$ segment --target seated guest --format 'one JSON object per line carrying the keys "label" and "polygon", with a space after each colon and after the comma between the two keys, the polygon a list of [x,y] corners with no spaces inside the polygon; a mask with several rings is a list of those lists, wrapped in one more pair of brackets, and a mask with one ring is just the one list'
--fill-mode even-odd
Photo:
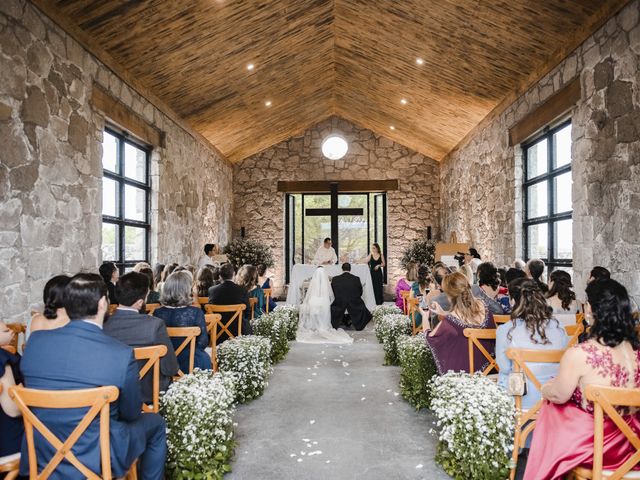
{"label": "seated guest", "polygon": [[149,263],[145,262],[139,262],[133,267],[132,271],[135,272],[140,272],[144,269],[151,269],[151,267]]}
{"label": "seated guest", "polygon": [[407,266],[407,271],[405,277],[399,279],[397,283],[395,288],[395,292],[396,296],[395,303],[398,308],[403,309],[403,305],[404,307],[402,296],[400,292],[403,291],[410,291],[414,283],[417,279],[417,264],[411,261]]}
{"label": "seated guest", "polygon": [[178,264],[176,263],[166,264],[162,272],[160,281],[156,285],[157,291],[161,294],[165,282],[169,276],[170,275],[178,268]]}
{"label": "seated guest", "polygon": [[591,271],[587,283],[590,283],[595,280],[606,279],[610,279],[611,275],[609,271],[605,268],[600,266],[595,266]]}
{"label": "seated guest", "polygon": [[[262,289],[273,289],[273,283],[270,277],[267,276],[267,268],[265,264],[260,264],[257,266],[259,279],[258,280],[258,285],[260,285]],[[276,302],[273,299],[272,295],[269,299],[269,312],[272,312],[277,306]]]}
{"label": "seated guest", "polygon": [[[496,334],[496,358],[499,368],[499,384],[506,388],[508,383],[508,378],[513,369],[512,361],[506,356],[506,351],[511,348],[550,350],[565,350],[569,339],[564,328],[553,317],[551,308],[546,303],[544,296],[532,279],[516,279],[508,286],[513,304],[512,320],[498,327]],[[528,363],[527,366],[541,383],[548,381],[556,375],[559,365],[543,363]],[[540,393],[531,382],[527,379],[527,388],[522,400],[522,408],[527,409],[533,406],[541,397]]]}
{"label": "seated guest", "polygon": [[69,321],[69,319],[63,305],[63,297],[64,289],[70,280],[70,277],[63,275],[59,275],[50,279],[45,285],[43,295],[44,309],[43,313],[36,312],[32,317],[30,325],[28,337],[30,333],[40,330],[47,330],[59,328],[66,325]]}
{"label": "seated guest", "polygon": [[527,262],[525,268],[525,272],[529,278],[533,279],[538,285],[542,292],[546,294],[548,291],[548,287],[546,283],[541,280],[541,278],[544,272],[545,266],[544,262],[539,259],[532,259]]}
{"label": "seated guest", "polygon": [[[168,348],[166,355],[160,359],[160,391],[166,391],[174,376],[178,374],[178,365],[173,345],[167,333],[166,326],[162,319],[139,313],[144,307],[148,289],[148,277],[142,273],[131,272],[121,276],[115,289],[120,302],[117,309],[104,324],[104,332],[108,335],[131,347],[142,347],[158,345],[164,345]],[[141,381],[142,401],[146,403],[153,403],[153,379],[151,374],[147,374]],[[145,361],[140,361],[140,368],[144,365]]]}
{"label": "seated guest", "polygon": [[498,276],[498,271],[492,262],[482,262],[477,268],[477,273],[476,273],[478,285],[472,285],[472,292],[475,297],[481,299],[492,313],[500,315],[510,312],[510,308],[504,308],[502,304],[497,300],[499,285],[500,287],[500,280]]}
{"label": "seated guest", "polygon": [[204,297],[208,296],[208,291],[214,284],[213,267],[206,266],[201,268],[200,268],[197,274],[194,288],[194,292],[197,297]]}
{"label": "seated guest", "polygon": [[[614,280],[605,279],[588,283],[586,290],[588,303],[585,308],[587,313],[593,316],[594,321],[587,341],[567,350],[561,361],[558,376],[542,385],[542,397],[548,400],[541,409],[534,432],[524,480],[562,478],[574,468],[581,465],[591,467],[593,458],[594,418],[594,406],[585,399],[584,391],[586,386],[592,384],[625,388],[640,388],[640,342],[631,313],[629,297],[625,288]],[[603,469],[615,469],[627,461],[636,450],[606,414],[604,420]],[[640,431],[640,419],[638,413],[620,410],[624,420],[634,432]]]}
{"label": "seated guest", "polygon": [[[413,297],[423,299],[429,294],[433,281],[430,275],[429,268],[425,265],[420,265],[417,270],[417,281],[413,285],[411,290]],[[422,314],[419,308],[415,315],[415,321],[416,327],[422,326]]]}
{"label": "seated guest", "polygon": [[155,276],[153,272],[150,268],[143,268],[138,272],[143,274],[147,277],[148,281],[148,288],[149,288],[145,304],[154,304],[159,303],[160,297],[160,293],[156,289],[155,280]]}
{"label": "seated guest", "polygon": [[513,263],[513,268],[524,271],[526,264],[523,260],[518,258],[519,259],[515,259]]}
{"label": "seated guest", "polygon": [[157,263],[154,267],[153,269],[154,277],[154,284],[156,289],[158,289],[158,285],[162,280],[162,274],[165,267],[165,265],[161,263]]}
{"label": "seated guest", "polygon": [[2,392],[0,392],[0,457],[14,454],[20,451],[24,428],[22,418],[20,418],[20,411],[17,406],[9,396],[9,388],[22,382],[22,378],[19,367],[20,361],[20,356],[15,354],[10,353],[1,347],[11,345],[15,334],[7,325],[0,321],[0,385],[2,385]]}
{"label": "seated guest", "polygon": [[[219,305],[229,305],[244,304],[246,308],[245,312],[250,309],[248,292],[245,288],[240,286],[233,282],[234,274],[234,267],[229,263],[225,263],[220,268],[220,275],[222,282],[218,285],[211,287],[209,291],[209,303]],[[251,334],[251,327],[248,321],[243,321],[241,334],[246,335]],[[225,324],[233,315],[233,312],[225,312],[221,314],[222,320]],[[228,338],[228,334],[224,331],[217,341],[217,344],[221,343]],[[234,322],[229,328],[233,335],[237,335],[237,326]]]}
{"label": "seated guest", "polygon": [[514,280],[520,278],[527,278],[527,274],[521,269],[513,268],[509,268],[506,273],[505,275],[505,279],[507,286]]}
{"label": "seated guest", "polygon": [[[64,327],[44,332],[34,332],[29,339],[21,364],[25,387],[44,390],[69,390],[113,386],[119,388],[119,397],[110,408],[110,444],[112,472],[114,477],[123,477],[135,460],[139,459],[140,479],[163,479],[166,453],[166,423],[158,414],[143,414],[138,377],[138,368],[131,348],[104,334],[102,330],[103,321],[108,308],[107,288],[100,276],[92,274],[78,274],[73,277],[65,288],[64,307],[71,321]],[[85,414],[87,409],[37,409],[37,416],[58,438],[66,439]],[[95,472],[101,471],[99,418],[95,418],[72,449],[79,461]],[[51,460],[53,452],[49,443],[37,435],[34,440],[40,470]],[[55,478],[81,478],[80,472],[64,459],[56,469]],[[26,442],[23,441],[20,467],[22,475],[28,475],[29,468]]]}
{"label": "seated guest", "polygon": [[[469,372],[468,342],[463,333],[464,328],[496,328],[491,314],[482,301],[474,297],[467,279],[461,272],[455,272],[444,277],[443,288],[452,307],[450,312],[446,312],[435,301],[430,305],[430,309],[443,318],[433,330],[425,330],[425,337],[436,364],[439,374],[443,374],[450,370]],[[474,369],[481,370],[487,366],[488,362],[479,350],[474,349]],[[496,344],[490,340],[479,340],[489,353],[493,354]]]}
{"label": "seated guest", "polygon": [[578,312],[579,306],[576,300],[576,296],[572,289],[571,277],[568,272],[561,270],[554,270],[549,277],[549,291],[547,294],[547,302],[552,308],[554,314],[574,314]]}
{"label": "seated guest", "polygon": [[115,290],[115,286],[118,280],[119,276],[119,271],[115,264],[111,262],[104,262],[99,268],[99,272],[108,289],[108,300],[110,304],[115,304],[119,303]]}
{"label": "seated guest", "polygon": [[201,256],[198,261],[198,268],[201,269],[208,265],[214,265],[211,259],[215,254],[215,244],[207,243],[204,247],[204,255]]}
{"label": "seated guest", "polygon": [[211,265],[207,265],[209,266],[205,267],[212,271],[213,282],[213,286],[217,285],[221,283],[219,269],[219,267]]}
{"label": "seated guest", "polygon": [[[201,308],[192,305],[192,275],[187,271],[180,271],[170,274],[166,281],[160,299],[162,306],[154,311],[154,316],[163,319],[167,327],[200,327],[202,333],[197,337],[194,363],[194,368],[211,369],[212,365],[210,355],[204,350],[208,347],[209,341],[204,314]],[[185,348],[178,356],[178,361],[181,371],[185,373],[189,372],[189,348]],[[179,347],[184,339],[179,337],[171,339],[175,349]]]}
{"label": "seated guest", "polygon": [[[257,268],[252,265],[243,265],[238,271],[235,277],[235,283],[246,290],[248,293],[249,298],[256,298],[257,300],[254,309],[254,317],[258,317],[261,316],[264,310],[264,305],[265,299],[263,290],[258,284],[258,277]],[[251,310],[250,308],[244,311],[244,321],[248,321],[251,317]]]}
{"label": "seated guest", "polygon": [[440,262],[434,265],[433,272],[433,279],[434,281],[432,287],[426,297],[423,297],[423,308],[429,309],[427,308],[433,301],[439,304],[443,310],[447,311],[451,309],[451,306],[447,297],[442,288],[442,284],[444,277],[452,272],[447,266]]}

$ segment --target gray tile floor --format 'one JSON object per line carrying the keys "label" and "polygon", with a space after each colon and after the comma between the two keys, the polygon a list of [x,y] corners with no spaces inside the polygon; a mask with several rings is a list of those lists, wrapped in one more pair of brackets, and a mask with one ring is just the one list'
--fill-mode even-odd
{"label": "gray tile floor", "polygon": [[275,479],[365,479],[369,480],[414,479],[436,480],[449,478],[434,462],[436,439],[429,433],[433,419],[428,412],[417,412],[398,395],[399,367],[382,367],[383,353],[370,326],[364,332],[350,332],[356,340],[353,345],[316,345],[292,343],[292,348],[285,360],[277,365],[263,396],[247,405],[239,407],[235,418],[237,447],[233,470],[226,478],[240,480]]}

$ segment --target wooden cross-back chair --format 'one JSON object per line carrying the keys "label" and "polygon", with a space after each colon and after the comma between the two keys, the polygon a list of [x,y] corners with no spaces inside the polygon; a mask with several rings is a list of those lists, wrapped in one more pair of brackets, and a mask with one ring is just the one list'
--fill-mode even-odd
{"label": "wooden cross-back chair", "polygon": [[[416,315],[418,312],[418,307],[420,303],[420,299],[415,297],[408,297],[407,302],[408,314],[411,320],[412,324],[412,335],[415,335],[423,330],[423,325],[417,326],[416,323]],[[423,317],[422,322],[424,323],[425,319]]]}
{"label": "wooden cross-back chair", "polygon": [[134,348],[134,355],[136,360],[146,360],[146,362],[139,371],[139,379],[142,380],[151,370],[153,387],[152,394],[152,405],[143,404],[142,411],[144,412],[159,413],[159,392],[160,370],[160,359],[166,355],[168,348],[164,345],[153,345],[155,346],[140,347]]}
{"label": "wooden cross-back chair", "polygon": [[153,316],[155,310],[161,307],[161,304],[159,303],[152,303],[150,304],[146,304],[145,308],[148,315]]}
{"label": "wooden cross-back chair", "polygon": [[[243,313],[246,308],[246,304],[220,305],[209,304],[204,307],[207,314],[216,313],[220,314],[233,312],[233,315],[225,322],[221,320],[217,325],[220,327],[216,334],[216,343],[223,333],[226,332],[230,339],[236,336],[240,336],[242,331],[242,327]],[[237,335],[234,335],[229,329],[231,325],[237,319]]]}
{"label": "wooden cross-back chair", "polygon": [[[109,427],[110,423],[110,403],[114,402],[119,397],[119,389],[114,386],[107,386],[88,389],[55,391],[30,389],[19,386],[10,387],[10,395],[22,413],[25,429],[25,436],[28,450],[29,468],[29,479],[46,480],[64,459],[90,480],[112,479],[111,465]],[[56,409],[89,408],[85,415],[65,441],[63,442],[44,425],[32,411],[31,407]],[[99,442],[101,461],[101,473],[94,472],[80,462],[71,450],[73,446],[96,418],[99,418],[100,437]],[[42,471],[38,473],[38,465],[34,440],[34,427],[50,445],[55,448],[56,452]],[[126,478],[137,479],[135,462]]]}
{"label": "wooden cross-back chair", "polygon": [[403,307],[402,309],[404,314],[408,314],[407,300],[411,295],[412,291],[410,290],[401,290],[400,293],[402,299]]}
{"label": "wooden cross-back chair", "polygon": [[508,315],[503,315],[493,314],[493,319],[496,325],[498,325],[506,323],[510,321],[512,316]]}
{"label": "wooden cross-back chair", "polygon": [[465,328],[463,331],[464,336],[468,338],[469,371],[471,373],[475,373],[474,358],[474,347],[478,349],[489,362],[489,365],[480,373],[486,376],[493,370],[499,373],[499,368],[495,359],[486,349],[479,340],[491,340],[495,341],[496,337],[496,329]]}
{"label": "wooden cross-back chair", "polygon": [[574,346],[578,343],[579,337],[584,331],[584,326],[580,323],[576,323],[578,324],[563,326],[568,336],[570,337],[567,346],[568,347]]}
{"label": "wooden cross-back chair", "polygon": [[265,288],[263,290],[265,301],[265,312],[268,313],[269,313],[269,304],[272,294],[272,289],[270,288]]}
{"label": "wooden cross-back chair", "polygon": [[194,302],[194,306],[198,306],[201,308],[208,303],[209,303],[209,297],[205,296],[198,296],[196,302]]}
{"label": "wooden cross-back chair", "polygon": [[[17,478],[19,474],[20,454],[19,452],[14,454],[0,457],[0,473],[5,474],[5,480],[13,480]],[[4,385],[0,384],[0,394],[2,393]]]}
{"label": "wooden cross-back chair", "polygon": [[[549,363],[558,364],[566,350],[515,349],[511,348],[506,351],[507,357],[513,361],[513,372],[522,372],[538,391],[541,391],[542,385],[533,373],[527,366],[527,362],[532,363]],[[514,480],[516,471],[517,461],[520,449],[525,447],[527,438],[534,428],[539,411],[543,403],[542,398],[529,409],[522,409],[522,396],[514,396],[516,409],[516,423],[514,433],[514,443],[511,466],[510,479]]]}
{"label": "wooden cross-back chair", "polygon": [[[195,326],[191,327],[167,327],[167,331],[170,338],[183,338],[182,342],[175,350],[176,358],[185,348],[189,347],[189,369],[187,373],[192,373],[194,369],[196,342],[197,337],[202,333],[200,327]],[[179,369],[177,375],[174,379],[180,378],[186,374]]]}
{"label": "wooden cross-back chair", "polygon": [[255,308],[258,301],[257,297],[250,297],[249,300],[249,304],[251,311],[250,318],[252,321],[255,317]]}
{"label": "wooden cross-back chair", "polygon": [[211,355],[212,369],[214,372],[218,371],[217,360],[217,356],[216,345],[218,326],[222,318],[221,314],[215,314],[205,314],[205,321],[207,326],[207,330],[209,337],[209,347],[211,350]]}
{"label": "wooden cross-back chair", "polygon": [[[587,385],[585,389],[586,400],[594,402],[594,439],[593,468],[576,467],[572,472],[574,480],[629,479],[639,479],[638,471],[630,473],[632,468],[640,463],[640,438],[629,426],[615,408],[615,406],[640,408],[640,389],[621,388],[593,385]],[[615,470],[603,470],[604,430],[604,415],[611,419],[629,442],[631,447],[635,452],[628,460]]]}

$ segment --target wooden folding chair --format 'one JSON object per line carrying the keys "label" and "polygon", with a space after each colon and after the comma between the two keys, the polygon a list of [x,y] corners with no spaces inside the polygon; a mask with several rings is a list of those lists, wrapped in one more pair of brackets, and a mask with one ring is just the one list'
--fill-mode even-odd
{"label": "wooden folding chair", "polygon": [[1,347],[0,345],[0,349],[2,349],[10,353],[15,355],[17,353],[17,349],[14,346],[10,345],[2,345]]}
{"label": "wooden folding chair", "polygon": [[576,314],[576,324],[581,324],[582,326],[585,316],[584,318],[584,313],[580,312],[579,312],[577,313]]}
{"label": "wooden folding chair", "polygon": [[153,303],[149,304],[146,304],[145,308],[146,312],[149,316],[153,316],[155,310],[161,307],[161,304],[159,303]]}
{"label": "wooden folding chair", "polygon": [[14,336],[10,344],[15,350],[14,355],[18,351],[19,337],[26,334],[26,325],[21,323],[7,323],[6,325],[8,329],[14,332]]}
{"label": "wooden folding chair", "polygon": [[[528,380],[533,384],[538,391],[541,391],[542,385],[528,367],[526,362],[535,363],[548,363],[559,364],[565,350],[549,350],[527,349],[519,349],[511,348],[506,351],[507,357],[513,361],[513,372],[523,372]],[[528,435],[533,431],[538,414],[543,402],[542,398],[530,408],[525,410],[522,409],[522,396],[515,396],[516,416],[516,423],[514,433],[514,445],[512,455],[510,479],[514,480],[516,471],[517,461],[520,449],[525,447]]]}
{"label": "wooden folding chair", "polygon": [[214,372],[218,372],[217,359],[216,342],[217,336],[217,332],[218,326],[222,318],[221,314],[205,314],[205,321],[207,326],[207,330],[209,337],[209,347],[211,350],[211,355],[212,369]]}
{"label": "wooden folding chair", "polygon": [[120,304],[109,304],[108,309],[108,315],[112,315],[117,309],[119,305]]}
{"label": "wooden folding chair", "polygon": [[[420,299],[415,297],[408,297],[407,302],[408,314],[411,319],[412,325],[412,335],[415,335],[423,330],[423,325],[417,326],[416,323],[416,313],[418,313],[418,307],[420,303]],[[423,320],[423,324],[425,320],[423,317],[422,322]]]}
{"label": "wooden folding chair", "polygon": [[250,319],[253,320],[255,317],[255,307],[258,301],[259,300],[255,297],[250,297],[249,300],[249,304],[251,311],[251,315]]}
{"label": "wooden folding chair", "polygon": [[[197,337],[202,333],[200,327],[195,326],[193,327],[167,327],[167,330],[169,337],[184,338],[179,347],[175,349],[176,358],[189,345],[189,370],[187,373],[192,373],[194,368],[196,341]],[[179,378],[185,375],[180,369],[175,379]]]}
{"label": "wooden folding chair", "polygon": [[[17,478],[19,474],[20,454],[19,452],[14,454],[0,457],[0,473],[6,473],[5,480],[13,480]],[[0,394],[2,393],[4,385],[0,384]]]}
{"label": "wooden folding chair", "polygon": [[584,327],[581,322],[576,324],[564,326],[565,331],[570,338],[567,347],[570,347],[575,345],[578,343],[579,337],[584,331]]}
{"label": "wooden folding chair", "polygon": [[198,297],[197,298],[197,306],[200,306],[201,308],[208,303],[209,303],[209,297],[205,296],[200,296]]}
{"label": "wooden folding chair", "polygon": [[[217,305],[209,304],[204,307],[207,314],[216,313],[225,313],[234,312],[232,316],[224,324],[222,320],[218,323],[220,328],[216,334],[216,344],[223,332],[226,332],[230,339],[242,334],[242,327],[243,313],[246,308],[246,304],[222,305]],[[237,331],[237,335],[232,334],[229,328],[236,319],[238,326]]]}
{"label": "wooden folding chair", "polygon": [[403,307],[402,310],[405,315],[408,313],[407,303],[407,299],[411,296],[412,291],[410,290],[402,290],[401,289],[400,294],[402,298]]}
{"label": "wooden folding chair", "polygon": [[[640,473],[631,469],[640,463],[640,438],[629,426],[615,408],[617,406],[640,408],[640,389],[620,388],[592,385],[587,385],[585,391],[586,399],[593,402],[594,408],[594,440],[593,469],[578,467],[573,470],[573,478],[577,480],[598,480],[605,479],[614,480],[635,479],[640,478]],[[604,415],[611,419],[628,440],[635,452],[630,458],[614,471],[603,469],[604,431]]]}
{"label": "wooden folding chair", "polygon": [[270,288],[266,288],[264,289],[263,289],[265,301],[265,313],[269,313],[269,304],[272,293],[272,289]]}
{"label": "wooden folding chair", "polygon": [[[22,414],[25,427],[25,437],[27,441],[30,479],[46,480],[53,473],[62,461],[66,460],[90,480],[112,479],[111,465],[109,427],[110,421],[110,403],[114,402],[119,397],[119,389],[114,386],[107,386],[90,389],[54,391],[29,389],[21,386],[12,386],[9,391],[11,398],[15,401]],[[30,407],[55,409],[90,408],[80,422],[64,442],[57,438],[38,418],[32,411]],[[86,430],[97,417],[99,417],[100,435],[101,474],[95,473],[79,461],[71,449]],[[57,451],[39,475],[34,440],[34,427]],[[137,478],[134,464],[126,478]]]}
{"label": "wooden folding chair", "polygon": [[510,321],[512,316],[508,315],[500,315],[494,314],[493,317],[495,324],[498,325],[506,323]]}
{"label": "wooden folding chair", "polygon": [[489,365],[480,373],[486,376],[491,370],[495,369],[496,372],[499,372],[499,368],[495,359],[480,342],[481,339],[492,340],[496,340],[496,329],[465,328],[463,331],[464,336],[468,338],[469,371],[472,375],[475,372],[473,351],[475,346],[489,362]]}
{"label": "wooden folding chair", "polygon": [[142,408],[142,412],[159,413],[159,392],[160,370],[160,358],[167,354],[167,347],[164,345],[153,345],[155,346],[141,347],[134,348],[134,355],[136,360],[146,360],[146,362],[139,371],[139,378],[141,381],[152,368],[153,391],[152,404],[151,406],[143,404]]}

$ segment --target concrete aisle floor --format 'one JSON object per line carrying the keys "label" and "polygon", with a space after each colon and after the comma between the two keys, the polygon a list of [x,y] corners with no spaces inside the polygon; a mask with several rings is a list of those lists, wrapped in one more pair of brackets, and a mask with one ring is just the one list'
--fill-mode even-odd
{"label": "concrete aisle floor", "polygon": [[417,412],[398,395],[399,367],[382,367],[383,350],[376,340],[370,324],[363,332],[348,332],[356,338],[353,345],[317,345],[293,343],[287,358],[276,367],[263,397],[238,408],[235,419],[237,447],[233,470],[226,478],[238,480],[339,479],[387,480],[396,479],[446,479],[450,478],[434,463],[436,439],[429,433],[433,419],[428,412]]}

